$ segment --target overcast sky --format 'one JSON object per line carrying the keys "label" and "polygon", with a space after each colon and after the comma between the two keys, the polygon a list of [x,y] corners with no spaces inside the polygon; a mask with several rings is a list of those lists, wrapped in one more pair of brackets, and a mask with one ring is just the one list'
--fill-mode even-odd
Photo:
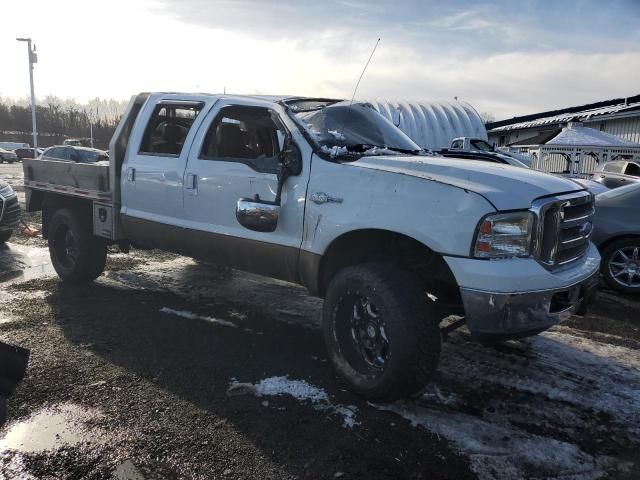
{"label": "overcast sky", "polygon": [[449,100],[456,96],[499,118],[640,93],[640,0],[527,0],[486,2],[471,1],[279,0],[107,0],[2,0],[0,96],[23,97],[29,93],[26,45],[15,41],[15,36],[32,36],[40,59],[35,69],[36,95],[40,98],[52,94],[84,101],[95,96],[123,99],[139,91],[163,90],[279,94],[350,97],[361,70],[378,36],[382,40],[360,87],[357,97],[418,100]]}

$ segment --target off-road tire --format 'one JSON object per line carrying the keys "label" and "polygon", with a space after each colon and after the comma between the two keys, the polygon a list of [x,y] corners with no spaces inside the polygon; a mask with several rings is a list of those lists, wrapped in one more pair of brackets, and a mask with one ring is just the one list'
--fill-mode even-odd
{"label": "off-road tire", "polygon": [[0,231],[0,244],[7,242],[10,238],[12,236],[13,232],[12,230],[9,230],[5,231]]}
{"label": "off-road tire", "polygon": [[629,287],[619,284],[612,276],[609,267],[609,262],[614,254],[622,248],[629,247],[640,247],[640,238],[621,238],[610,243],[601,253],[602,260],[601,261],[600,270],[603,278],[609,287],[620,292],[630,294],[640,294],[640,287]]}
{"label": "off-road tire", "polygon": [[[103,272],[106,261],[107,246],[105,241],[93,235],[91,217],[78,209],[68,208],[56,210],[51,219],[48,230],[48,242],[51,260],[55,270],[63,281],[76,284],[93,281]],[[62,239],[61,234],[71,231],[74,238],[74,258],[70,259],[60,252]]]}
{"label": "off-road tire", "polygon": [[[436,312],[428,302],[424,290],[411,274],[393,265],[377,263],[369,263],[345,268],[332,279],[328,287],[323,309],[323,333],[330,359],[336,371],[352,390],[368,399],[390,401],[405,398],[421,391],[436,372],[440,355],[441,339]],[[340,345],[347,341],[342,333],[342,341],[337,338],[339,334],[338,322],[350,320],[338,312],[346,310],[350,297],[363,295],[370,299],[384,320],[388,342],[388,357],[381,373],[368,374],[350,364]]]}

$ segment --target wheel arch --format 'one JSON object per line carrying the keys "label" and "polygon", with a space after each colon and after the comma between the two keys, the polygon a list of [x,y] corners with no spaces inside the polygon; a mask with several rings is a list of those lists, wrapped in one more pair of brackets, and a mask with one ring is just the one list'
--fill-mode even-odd
{"label": "wheel arch", "polygon": [[91,219],[92,211],[92,202],[89,200],[74,198],[64,195],[46,193],[41,200],[42,216],[42,235],[44,239],[48,239],[49,226],[51,219],[57,210],[64,208],[69,208],[81,212],[81,214],[86,215],[86,218]]}
{"label": "wheel arch", "polygon": [[343,268],[358,264],[372,262],[386,262],[398,264],[415,274],[426,290],[449,303],[461,304],[460,293],[454,275],[441,255],[425,244],[408,235],[389,230],[371,228],[353,230],[344,233],[334,239],[326,249],[323,255],[315,260],[314,273],[307,285],[314,294],[323,297],[333,276]]}
{"label": "wheel arch", "polygon": [[625,233],[623,234],[619,234],[611,237],[600,243],[597,247],[601,254],[612,244],[617,241],[621,240],[632,239],[640,239],[640,234],[636,233]]}

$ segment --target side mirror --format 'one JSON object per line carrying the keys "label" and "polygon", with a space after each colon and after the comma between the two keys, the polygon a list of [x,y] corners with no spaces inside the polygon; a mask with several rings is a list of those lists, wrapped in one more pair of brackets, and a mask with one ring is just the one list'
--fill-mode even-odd
{"label": "side mirror", "polygon": [[237,201],[236,212],[236,218],[241,225],[251,230],[261,232],[272,232],[276,230],[280,212],[280,205],[274,202],[262,201],[258,197],[255,199],[242,198]]}
{"label": "side mirror", "polygon": [[288,177],[289,176],[296,176],[300,174],[302,170],[302,160],[300,151],[289,136],[285,142],[284,148],[280,155],[280,159],[281,171],[280,176]]}

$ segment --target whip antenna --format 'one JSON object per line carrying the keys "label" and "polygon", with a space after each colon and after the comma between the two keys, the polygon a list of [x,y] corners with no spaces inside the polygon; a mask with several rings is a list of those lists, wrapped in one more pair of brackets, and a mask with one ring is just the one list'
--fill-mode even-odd
{"label": "whip antenna", "polygon": [[355,98],[357,90],[367,68],[375,52],[380,41],[380,38],[378,38],[368,59],[355,86],[351,101],[350,100],[349,108],[345,117],[345,122],[344,122],[341,130],[341,134],[343,133],[347,120],[350,114],[351,108]]}

